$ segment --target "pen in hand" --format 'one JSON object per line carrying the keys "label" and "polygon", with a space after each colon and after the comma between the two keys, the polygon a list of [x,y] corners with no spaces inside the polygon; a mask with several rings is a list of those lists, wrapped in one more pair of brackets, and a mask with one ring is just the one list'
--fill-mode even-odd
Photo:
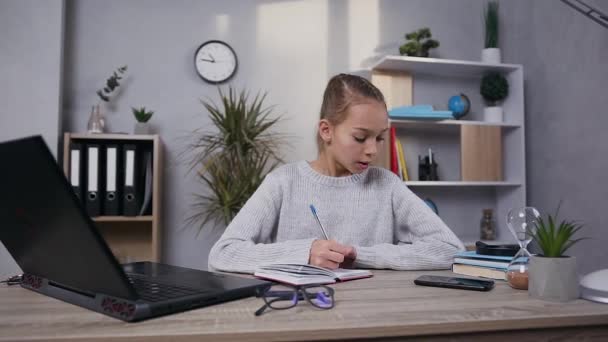
{"label": "pen in hand", "polygon": [[310,203],[310,208],[312,213],[316,220],[326,240],[329,240],[329,238],[316,212],[316,211],[315,207],[311,204]]}

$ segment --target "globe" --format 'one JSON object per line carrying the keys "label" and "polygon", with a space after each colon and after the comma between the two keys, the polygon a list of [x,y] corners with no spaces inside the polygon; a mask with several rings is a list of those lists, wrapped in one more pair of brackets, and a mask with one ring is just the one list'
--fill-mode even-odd
{"label": "globe", "polygon": [[459,119],[466,115],[470,109],[470,101],[468,97],[464,94],[456,95],[450,97],[448,102],[448,106],[449,110],[453,112],[454,118]]}

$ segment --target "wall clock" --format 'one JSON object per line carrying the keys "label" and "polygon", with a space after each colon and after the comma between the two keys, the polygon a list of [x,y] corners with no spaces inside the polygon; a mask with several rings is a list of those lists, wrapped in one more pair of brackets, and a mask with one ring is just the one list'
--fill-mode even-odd
{"label": "wall clock", "polygon": [[194,62],[197,73],[203,80],[209,83],[216,84],[224,82],[230,79],[236,73],[238,62],[236,54],[232,48],[225,42],[217,40],[210,40],[200,45],[196,51]]}

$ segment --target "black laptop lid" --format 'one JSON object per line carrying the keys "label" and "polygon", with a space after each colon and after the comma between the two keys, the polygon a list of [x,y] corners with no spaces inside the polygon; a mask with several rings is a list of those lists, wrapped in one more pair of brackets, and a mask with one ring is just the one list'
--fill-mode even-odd
{"label": "black laptop lid", "polygon": [[136,299],[135,292],[124,273],[103,239],[95,228],[92,221],[82,208],[79,201],[41,136],[0,143],[0,239],[24,272],[46,278],[61,285],[92,294],[101,293],[127,299]]}

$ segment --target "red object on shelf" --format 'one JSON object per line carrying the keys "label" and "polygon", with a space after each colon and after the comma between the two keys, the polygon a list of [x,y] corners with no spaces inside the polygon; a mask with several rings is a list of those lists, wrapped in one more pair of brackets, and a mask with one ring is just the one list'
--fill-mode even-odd
{"label": "red object on shelf", "polygon": [[391,127],[390,130],[390,137],[389,141],[390,145],[390,170],[396,174],[398,174],[398,168],[397,153],[395,145],[396,135],[396,131],[395,127]]}

